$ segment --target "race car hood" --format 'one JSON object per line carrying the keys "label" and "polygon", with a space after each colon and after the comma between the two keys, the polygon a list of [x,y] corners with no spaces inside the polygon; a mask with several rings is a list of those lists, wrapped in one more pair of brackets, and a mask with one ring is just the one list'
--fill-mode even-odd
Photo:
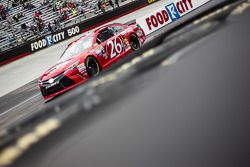
{"label": "race car hood", "polygon": [[51,78],[53,78],[64,72],[73,64],[79,60],[78,56],[74,56],[70,58],[65,61],[61,62],[59,62],[55,65],[53,66],[44,73],[40,79],[41,81],[45,81]]}
{"label": "race car hood", "polygon": [[44,73],[40,79],[40,81],[45,81],[51,79],[49,78],[53,78],[64,72],[73,64],[78,61],[84,62],[86,60],[84,60],[85,58],[84,57],[89,54],[93,54],[92,51],[94,49],[90,48],[86,50],[86,51],[79,54],[73,56],[66,60],[61,62],[59,60],[56,65],[53,66]]}

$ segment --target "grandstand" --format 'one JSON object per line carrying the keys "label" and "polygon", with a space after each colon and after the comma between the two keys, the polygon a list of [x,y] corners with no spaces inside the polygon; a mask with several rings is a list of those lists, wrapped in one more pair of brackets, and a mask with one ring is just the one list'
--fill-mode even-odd
{"label": "grandstand", "polygon": [[[2,0],[0,2],[1,6],[1,10],[6,10],[6,18],[0,15],[1,19],[0,24],[0,52],[6,51],[18,45],[22,45],[24,43],[28,41],[33,40],[41,36],[50,34],[51,32],[56,31],[61,29],[78,23],[102,13],[103,12],[114,9],[109,5],[108,0],[103,1],[100,9],[100,7],[97,0],[57,0],[56,1],[50,0],[10,0],[6,1]],[[121,3],[122,6],[130,1],[126,1]],[[38,16],[36,16],[36,12],[38,12]]]}

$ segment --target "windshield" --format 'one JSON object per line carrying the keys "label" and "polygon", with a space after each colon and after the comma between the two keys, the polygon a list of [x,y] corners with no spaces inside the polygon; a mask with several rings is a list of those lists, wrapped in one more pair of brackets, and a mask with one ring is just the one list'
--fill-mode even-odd
{"label": "windshield", "polygon": [[72,43],[64,52],[58,62],[62,62],[68,59],[73,56],[81,53],[82,52],[83,52],[92,47],[93,37],[94,36],[89,36],[87,37],[86,37],[77,41]]}

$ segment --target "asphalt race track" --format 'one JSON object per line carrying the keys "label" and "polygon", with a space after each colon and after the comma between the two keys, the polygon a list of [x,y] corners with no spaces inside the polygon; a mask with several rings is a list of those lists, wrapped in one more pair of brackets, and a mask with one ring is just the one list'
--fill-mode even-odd
{"label": "asphalt race track", "polygon": [[[92,88],[84,95],[78,95],[79,99],[71,98],[77,91],[84,88],[84,84],[70,93],[58,97],[48,103],[44,103],[37,86],[37,78],[34,73],[31,80],[6,94],[0,98],[0,127],[5,128],[25,119],[37,112],[43,112],[42,108],[61,102],[65,102],[61,107],[66,111],[55,113],[53,118],[61,123],[58,129],[44,138],[39,138],[37,143],[30,147],[24,144],[28,149],[23,149],[20,156],[10,159],[13,167],[40,167],[49,166],[54,167],[83,166],[94,167],[98,166],[111,167],[115,166],[122,167],[154,166],[193,167],[243,167],[250,166],[250,154],[249,115],[250,107],[249,103],[250,95],[249,87],[250,83],[249,75],[250,67],[249,47],[250,39],[250,0],[247,7],[236,8],[231,14],[219,16],[222,9],[197,21],[202,23],[191,22],[171,33],[171,27],[188,20],[192,15],[206,9],[202,7],[172,24],[148,36],[148,42],[153,41],[164,31],[170,32],[156,48],[150,50],[155,54],[142,54],[138,64],[125,68],[120,78],[116,76],[114,81]],[[25,132],[36,137],[35,130],[48,119],[53,117],[48,116],[35,126],[25,127],[21,133]],[[21,150],[15,140],[6,148],[14,148],[17,152]],[[47,53],[52,47],[38,53],[40,54]],[[151,10],[146,8],[138,12],[144,13]],[[115,70],[109,70],[106,74],[115,74]],[[219,2],[212,1],[207,7]],[[97,98],[96,103],[90,104],[94,98]],[[61,121],[68,116],[66,121]],[[124,19],[124,23],[130,20]],[[160,4],[156,2],[155,7]],[[10,68],[13,64],[5,68]]]}
{"label": "asphalt race track", "polygon": [[[1,82],[0,85],[3,89],[0,90],[0,102],[0,127],[3,128],[7,127],[15,122],[20,121],[26,118],[38,111],[46,105],[41,95],[40,91],[38,87],[38,79],[46,69],[50,67],[55,64],[58,59],[66,46],[71,42],[77,39],[80,35],[76,36],[67,41],[62,42],[56,45],[33,54],[29,56],[0,68],[0,78]],[[144,14],[157,9],[165,3],[163,0],[158,2],[133,13],[122,17],[118,19],[109,23],[125,23],[135,19],[144,15]],[[156,33],[149,36],[147,42],[156,34]]]}
{"label": "asphalt race track", "polygon": [[[41,95],[40,91],[38,87],[38,79],[41,74],[47,69],[53,65],[58,59],[63,50],[67,45],[67,44],[76,39],[79,38],[80,35],[66,41],[58,44],[51,47],[38,52],[0,68],[0,77],[1,81],[0,85],[3,89],[0,90],[0,95],[3,97],[0,97],[0,126],[2,130],[16,123],[21,122],[27,118],[34,114],[47,105],[44,101]],[[150,6],[146,7],[136,12],[120,18],[116,20],[112,21],[112,23],[117,22],[121,23],[125,23],[135,19],[142,16],[146,13],[149,13],[157,9],[165,3],[164,1],[160,1]],[[172,26],[170,25],[162,30],[159,30],[148,36],[146,43],[152,40],[156,36],[160,35],[161,31],[166,30]],[[197,11],[202,10],[202,7],[193,12],[194,14]],[[58,101],[56,97],[53,101],[54,102]],[[187,18],[190,16],[186,16]]]}
{"label": "asphalt race track", "polygon": [[[177,33],[174,38],[166,38],[163,46],[167,47],[174,43],[178,43],[181,47],[171,55],[170,59],[165,60],[150,69],[141,70],[140,74],[133,76],[126,82],[119,83],[120,88],[113,84],[113,90],[108,93],[111,98],[89,112],[80,113],[52,134],[34,146],[15,162],[13,166],[20,167],[41,167],[45,166],[62,167],[72,166],[79,167],[85,166],[92,167],[100,166],[111,167],[115,166],[124,167],[136,167],[140,166],[147,167],[158,166],[191,167],[243,167],[250,166],[249,152],[250,148],[249,121],[249,105],[250,93],[249,88],[250,82],[249,75],[250,59],[249,55],[250,31],[250,24],[249,20],[250,10],[240,10],[235,11],[225,20],[215,19],[196,27],[186,28],[184,33]],[[165,49],[159,47],[155,52]],[[167,57],[167,52],[160,55]],[[185,43],[187,36],[189,41]]]}

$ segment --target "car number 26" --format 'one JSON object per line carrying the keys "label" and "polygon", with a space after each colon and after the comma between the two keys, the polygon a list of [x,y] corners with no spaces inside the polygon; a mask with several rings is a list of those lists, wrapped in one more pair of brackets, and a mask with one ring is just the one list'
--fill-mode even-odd
{"label": "car number 26", "polygon": [[115,37],[114,39],[110,40],[106,43],[106,51],[108,56],[110,56],[110,58],[113,58],[117,56],[122,53],[124,44],[123,41],[122,37],[120,36]]}

